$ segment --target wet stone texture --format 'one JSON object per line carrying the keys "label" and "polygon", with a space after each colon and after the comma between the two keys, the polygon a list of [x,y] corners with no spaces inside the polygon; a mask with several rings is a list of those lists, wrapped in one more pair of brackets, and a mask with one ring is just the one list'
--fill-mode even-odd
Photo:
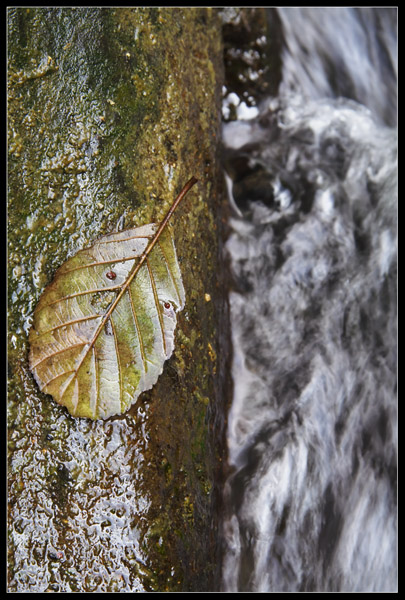
{"label": "wet stone texture", "polygon": [[[218,565],[216,495],[222,452],[225,352],[222,342],[227,322],[220,267],[221,199],[219,186],[217,149],[222,71],[221,24],[216,9],[100,8],[19,8],[8,8],[9,96],[9,155],[8,164],[9,324],[8,464],[9,498],[8,591],[13,592],[46,592],[215,591]],[[200,180],[176,212],[172,227],[186,291],[186,307],[179,316],[175,351],[154,388],[142,395],[126,415],[101,422],[75,418],[38,389],[27,367],[28,334],[35,305],[56,270],[69,256],[118,226],[127,228],[162,219],[181,187],[193,174]]]}

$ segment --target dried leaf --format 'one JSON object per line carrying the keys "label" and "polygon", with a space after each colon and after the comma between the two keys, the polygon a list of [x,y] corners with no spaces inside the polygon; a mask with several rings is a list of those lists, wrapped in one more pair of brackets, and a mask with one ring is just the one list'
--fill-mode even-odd
{"label": "dried leaf", "polygon": [[107,235],[98,240],[89,248],[81,250],[58,269],[52,282],[44,291],[34,313],[34,321],[29,338],[30,344],[29,365],[41,390],[52,395],[57,402],[67,407],[72,415],[95,419],[108,417],[125,412],[142,392],[153,387],[162,371],[165,360],[171,356],[174,346],[174,333],[176,325],[176,313],[184,307],[185,295],[173,240],[166,226],[171,216],[183,197],[197,180],[193,177],[184,187],[160,225],[152,224]]}

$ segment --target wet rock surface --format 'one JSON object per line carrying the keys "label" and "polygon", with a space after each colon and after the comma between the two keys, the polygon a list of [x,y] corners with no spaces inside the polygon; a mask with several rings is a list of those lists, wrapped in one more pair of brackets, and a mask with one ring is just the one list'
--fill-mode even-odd
{"label": "wet rock surface", "polygon": [[[184,9],[34,8],[8,9],[9,85],[9,197],[9,334],[8,461],[9,503],[8,588],[10,592],[57,592],[212,591],[218,565],[216,506],[218,478],[222,455],[225,352],[218,349],[226,332],[227,316],[220,265],[221,195],[218,173],[217,148],[222,69],[221,26],[216,11],[206,8]],[[35,305],[57,268],[75,252],[116,227],[131,227],[161,220],[180,188],[194,174],[200,181],[173,218],[173,232],[186,291],[186,306],[179,319],[175,350],[156,386],[141,396],[126,415],[104,421],[76,419],[38,390],[27,364],[28,334]]]}

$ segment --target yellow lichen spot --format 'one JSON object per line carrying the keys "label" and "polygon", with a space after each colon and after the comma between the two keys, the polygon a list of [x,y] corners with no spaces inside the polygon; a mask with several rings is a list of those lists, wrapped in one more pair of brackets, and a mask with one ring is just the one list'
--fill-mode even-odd
{"label": "yellow lichen spot", "polygon": [[[215,363],[216,361],[217,356],[215,351],[211,344],[208,342],[207,348],[208,346],[208,352],[211,362]],[[214,373],[216,370],[216,368],[214,364]]]}
{"label": "yellow lichen spot", "polygon": [[210,302],[211,301],[211,297],[209,293],[205,293],[204,296],[206,302]]}

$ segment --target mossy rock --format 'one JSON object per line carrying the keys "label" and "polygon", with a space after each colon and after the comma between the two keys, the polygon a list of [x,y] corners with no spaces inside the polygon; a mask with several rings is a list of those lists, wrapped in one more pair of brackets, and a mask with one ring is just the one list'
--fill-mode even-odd
{"label": "mossy rock", "polygon": [[[8,8],[9,112],[8,214],[9,218],[9,386],[8,409],[9,439],[9,592],[216,591],[218,554],[216,514],[217,475],[223,451],[223,403],[226,398],[226,309],[221,271],[221,192],[218,155],[219,120],[222,79],[221,23],[216,8],[27,8]],[[193,174],[200,180],[173,218],[173,231],[187,297],[185,309],[179,316],[175,351],[154,389],[141,395],[131,410],[123,416],[101,422],[75,418],[39,391],[27,366],[28,336],[35,304],[56,270],[69,256],[118,226],[131,227],[161,220],[181,187]]]}

